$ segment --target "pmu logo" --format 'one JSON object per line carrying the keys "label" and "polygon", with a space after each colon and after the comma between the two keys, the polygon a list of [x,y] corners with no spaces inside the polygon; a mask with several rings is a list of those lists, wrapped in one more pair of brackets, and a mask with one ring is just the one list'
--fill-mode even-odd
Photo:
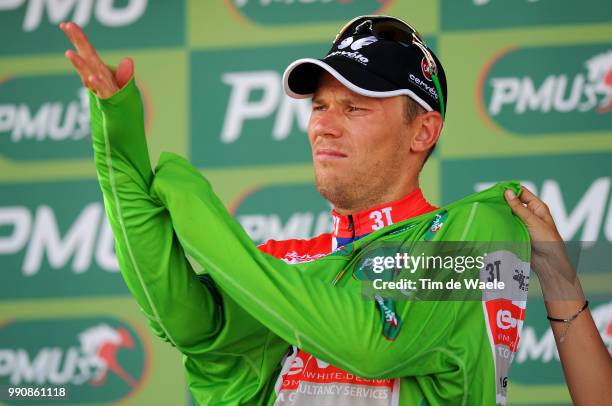
{"label": "pmu logo", "polygon": [[45,386],[54,385],[66,387],[69,396],[65,403],[103,403],[119,401],[131,395],[139,389],[147,379],[150,356],[149,345],[137,331],[135,327],[116,319],[105,317],[96,318],[14,321],[10,321],[0,326],[0,384],[14,386]]}
{"label": "pmu logo", "polygon": [[[305,162],[311,162],[311,151],[305,134],[310,115],[311,107],[309,99],[293,99],[284,94],[281,74],[290,62],[306,55],[322,55],[329,49],[329,44],[314,44],[238,49],[230,53],[223,50],[194,51],[191,56],[191,86],[197,89],[208,89],[208,92],[191,92],[191,160],[198,166],[214,167]],[[209,94],[216,94],[216,103],[210,103]]]}
{"label": "pmu logo", "polygon": [[357,15],[374,14],[380,14],[394,2],[394,0],[229,0],[229,6],[233,12],[256,23],[269,25],[293,23],[304,23],[326,21],[342,21]]}
{"label": "pmu logo", "polygon": [[[3,41],[0,54],[30,54],[34,52],[56,52],[58,56],[67,48],[67,40],[57,25],[63,21],[72,21],[84,27],[98,49],[135,48],[145,46],[172,46],[184,43],[184,0],[177,0],[170,2],[160,0],[0,0],[0,25],[3,35],[11,41]],[[164,29],[164,36],[149,35],[163,25]]]}
{"label": "pmu logo", "polygon": [[110,27],[124,26],[134,23],[143,15],[147,7],[148,0],[128,0],[126,5],[117,7],[114,1],[102,0],[0,0],[0,12],[24,8],[25,12],[21,27],[25,33],[37,30],[46,17],[49,23],[56,25],[63,21],[71,20],[82,26],[87,26],[92,17],[101,24]]}
{"label": "pmu logo", "polygon": [[[76,74],[60,74],[55,75],[10,77],[0,82],[0,153],[3,157],[19,161],[70,159],[91,159],[91,135],[89,115],[89,94]],[[147,125],[150,118],[149,103],[145,102]]]}
{"label": "pmu logo", "polygon": [[[294,238],[307,239],[325,232],[330,232],[332,228],[332,219],[329,204],[319,195],[314,186],[308,185],[288,185],[270,186],[249,191],[233,205],[232,211],[252,240],[259,244],[271,239],[281,240]],[[288,262],[302,262],[315,258],[299,257],[287,258]]]}
{"label": "pmu logo", "polygon": [[94,180],[64,182],[22,183],[0,185],[0,262],[2,266],[3,281],[0,285],[0,297],[5,299],[94,295],[125,294],[126,290],[119,274],[113,236],[101,199],[98,182]]}
{"label": "pmu logo", "polygon": [[532,135],[551,133],[569,133],[610,130],[612,110],[612,45],[608,44],[522,48],[505,51],[490,61],[481,74],[478,91],[479,103],[485,122],[491,126],[523,135]]}
{"label": "pmu logo", "polygon": [[16,160],[84,158],[91,156],[91,148],[89,122],[89,100],[87,90],[76,75],[50,75],[46,76],[9,78],[0,83],[0,148],[3,156]]}

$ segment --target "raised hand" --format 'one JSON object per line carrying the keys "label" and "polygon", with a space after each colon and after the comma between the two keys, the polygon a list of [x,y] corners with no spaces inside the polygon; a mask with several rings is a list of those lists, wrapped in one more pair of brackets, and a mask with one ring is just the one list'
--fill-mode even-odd
{"label": "raised hand", "polygon": [[86,87],[92,90],[99,98],[108,98],[112,96],[128,82],[132,76],[134,71],[134,66],[131,58],[125,58],[121,60],[116,70],[111,69],[101,60],[96,51],[80,27],[76,24],[72,22],[63,22],[58,26],[66,35],[76,50],[66,50],[65,57],[69,59]]}

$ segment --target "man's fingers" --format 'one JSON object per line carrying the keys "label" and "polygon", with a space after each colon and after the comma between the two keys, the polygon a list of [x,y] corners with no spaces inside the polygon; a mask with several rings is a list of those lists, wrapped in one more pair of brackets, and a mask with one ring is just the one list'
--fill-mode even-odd
{"label": "man's fingers", "polygon": [[72,50],[65,51],[65,57],[70,60],[72,64],[81,78],[82,82],[87,86],[88,82],[88,77],[92,72],[82,58]]}
{"label": "man's fingers", "polygon": [[85,34],[80,27],[76,24],[72,22],[65,22],[60,24],[60,28],[67,36],[81,57],[85,59],[88,62],[92,62],[89,58],[98,58],[97,53],[95,49],[91,44]]}
{"label": "man's fingers", "polygon": [[80,56],[89,68],[89,70],[99,77],[101,75],[111,77],[112,76],[109,70],[97,54],[97,52],[90,42],[81,28],[77,24],[70,22],[65,23],[61,23],[60,28],[64,31],[68,38],[74,46]]}
{"label": "man's fingers", "polygon": [[92,84],[92,89],[96,94],[99,97],[103,99],[111,97],[115,93],[116,89],[112,89],[105,81],[102,77],[94,74],[90,74],[87,79]]}

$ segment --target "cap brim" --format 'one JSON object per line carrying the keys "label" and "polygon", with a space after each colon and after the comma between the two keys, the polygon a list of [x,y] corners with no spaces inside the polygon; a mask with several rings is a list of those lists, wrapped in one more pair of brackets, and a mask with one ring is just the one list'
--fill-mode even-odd
{"label": "cap brim", "polygon": [[283,75],[283,85],[285,93],[292,98],[301,99],[311,97],[316,90],[321,72],[324,70],[353,92],[369,97],[383,98],[401,95],[408,95],[427,111],[433,111],[432,107],[410,89],[397,89],[397,85],[390,82],[370,72],[365,71],[364,68],[352,62],[341,60],[337,58],[329,58],[325,60],[310,58],[304,58],[295,61],[288,66]]}

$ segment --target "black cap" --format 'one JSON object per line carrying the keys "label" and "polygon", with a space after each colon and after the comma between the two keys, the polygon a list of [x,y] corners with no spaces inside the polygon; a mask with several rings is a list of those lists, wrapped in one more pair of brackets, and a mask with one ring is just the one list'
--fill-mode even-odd
{"label": "black cap", "polygon": [[439,60],[429,48],[421,41],[417,44],[388,39],[372,30],[372,21],[376,22],[380,19],[387,19],[400,22],[410,28],[408,24],[392,17],[382,16],[362,16],[352,20],[336,38],[331,49],[323,59],[307,58],[296,60],[287,67],[283,76],[284,91],[292,98],[308,98],[315,92],[321,72],[325,70],[352,91],[365,96],[382,98],[406,94],[426,110],[442,112],[437,90],[429,70],[429,65],[426,52],[433,58],[440,86],[444,99],[443,107],[446,111],[447,90],[445,73]]}

